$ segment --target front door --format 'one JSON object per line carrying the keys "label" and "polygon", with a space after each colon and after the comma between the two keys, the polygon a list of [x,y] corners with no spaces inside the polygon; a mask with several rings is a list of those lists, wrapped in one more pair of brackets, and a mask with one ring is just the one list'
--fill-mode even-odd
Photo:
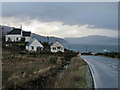
{"label": "front door", "polygon": [[37,47],[37,52],[40,52],[41,51],[41,47]]}

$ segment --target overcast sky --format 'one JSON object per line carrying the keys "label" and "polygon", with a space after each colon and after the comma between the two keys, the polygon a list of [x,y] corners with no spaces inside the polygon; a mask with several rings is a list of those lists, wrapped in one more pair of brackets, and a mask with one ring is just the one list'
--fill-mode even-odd
{"label": "overcast sky", "polygon": [[35,3],[31,2],[17,2],[15,3],[11,2],[5,3],[5,1],[2,5],[2,14],[3,22],[2,20],[3,25],[6,25],[18,27],[22,24],[24,30],[31,31],[38,34],[48,36],[46,35],[52,36],[63,37],[61,38],[68,37],[81,37],[91,35],[100,35],[104,36],[117,37],[118,33],[118,4],[117,2],[113,2],[109,3],[109,2],[98,3],[88,2],[90,3],[84,2],[86,3],[81,2],[73,3],[74,2],[64,3],[66,2],[60,3],[62,2],[57,3],[49,2],[51,3],[45,2],[46,3],[38,2]]}

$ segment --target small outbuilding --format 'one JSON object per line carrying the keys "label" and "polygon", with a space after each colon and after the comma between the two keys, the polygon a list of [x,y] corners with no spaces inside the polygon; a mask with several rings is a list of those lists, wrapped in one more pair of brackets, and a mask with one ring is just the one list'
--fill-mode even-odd
{"label": "small outbuilding", "polygon": [[29,51],[39,52],[39,51],[43,50],[43,45],[35,38],[31,40],[26,46],[26,50]]}
{"label": "small outbuilding", "polygon": [[64,47],[60,42],[56,41],[51,47],[51,52],[55,53],[60,52],[64,52]]}

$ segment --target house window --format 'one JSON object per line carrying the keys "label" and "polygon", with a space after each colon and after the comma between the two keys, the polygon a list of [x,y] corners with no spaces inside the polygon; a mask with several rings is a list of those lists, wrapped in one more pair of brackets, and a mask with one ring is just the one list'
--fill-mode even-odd
{"label": "house window", "polygon": [[31,46],[32,50],[34,49],[34,46]]}
{"label": "house window", "polygon": [[18,37],[16,39],[18,42]]}
{"label": "house window", "polygon": [[60,49],[60,47],[57,47],[57,49]]}
{"label": "house window", "polygon": [[54,48],[53,46],[53,50],[56,50],[55,46]]}
{"label": "house window", "polygon": [[11,40],[9,36],[7,42],[11,42]]}

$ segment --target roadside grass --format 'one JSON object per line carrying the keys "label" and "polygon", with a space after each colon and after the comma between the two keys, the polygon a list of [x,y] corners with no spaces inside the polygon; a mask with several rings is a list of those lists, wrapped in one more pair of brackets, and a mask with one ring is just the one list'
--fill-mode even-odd
{"label": "roadside grass", "polygon": [[86,76],[85,78],[86,74],[86,66],[82,66],[79,68],[79,72],[77,73],[79,73],[79,77],[81,77],[79,81],[77,82],[76,83],[76,87],[79,88],[85,88],[86,86],[87,81],[86,83]]}
{"label": "roadside grass", "polygon": [[56,62],[58,58],[59,57],[53,56],[55,55],[45,56],[39,56],[33,57],[32,55],[28,55],[14,54],[7,50],[5,50],[3,51],[2,64],[2,73],[3,75],[2,80],[3,86],[1,87],[6,88],[12,88],[10,87],[15,88],[16,86],[16,85],[24,87],[26,87],[28,86],[23,84],[30,82],[31,80],[33,81],[38,79],[43,76],[49,75],[51,71],[48,71],[52,68],[55,68],[57,62]]}
{"label": "roadside grass", "polygon": [[97,55],[103,56],[110,57],[119,59],[120,57],[120,53],[116,52],[107,52],[105,53],[98,53],[94,55],[99,56]]}
{"label": "roadside grass", "polygon": [[[16,88],[16,86],[27,88],[30,86],[33,88],[34,87],[50,87],[52,88],[61,87],[59,83],[61,83],[62,87],[76,87],[76,82],[80,80],[76,80],[78,79],[80,75],[79,74],[79,67],[83,65],[85,65],[85,63],[82,59],[78,58],[73,58],[71,61],[71,58],[76,56],[76,53],[68,50],[64,53],[66,54],[60,53],[54,54],[47,51],[43,51],[42,53],[30,53],[26,52],[21,54],[21,53],[23,50],[23,49],[15,45],[12,45],[8,47],[3,46],[2,59],[2,70],[3,68],[2,75],[3,73],[2,81],[3,89],[8,88]],[[65,64],[70,61],[70,65],[68,69],[67,70],[63,70]],[[73,81],[71,84],[66,82],[71,82],[72,79]],[[67,75],[69,76],[67,77],[69,78],[65,79]],[[60,72],[61,69],[64,72]],[[33,86],[31,86],[31,81],[32,83]],[[43,79],[44,81],[44,86],[43,83]],[[59,71],[59,74],[56,73],[58,73]],[[70,77],[70,81],[69,79]],[[51,82],[52,81],[54,82]]]}
{"label": "roadside grass", "polygon": [[23,60],[23,58],[19,61],[20,60],[16,61],[12,61],[12,62],[7,60],[6,62],[4,59],[3,63],[3,67],[2,65],[3,73],[2,71],[3,77],[2,76],[3,87],[9,87],[13,85],[18,84],[18,85],[22,84],[26,82],[26,80],[28,81],[34,79],[32,78],[38,77],[37,75],[41,74],[41,73],[46,71],[47,70],[54,65],[48,64],[46,66],[46,63],[43,63],[42,59],[41,59],[36,58],[36,61],[34,57],[34,60],[30,60],[30,58],[24,58]]}
{"label": "roadside grass", "polygon": [[56,78],[55,85],[54,87],[57,88],[86,88],[86,81],[87,83],[86,78],[86,64],[81,58],[77,57],[78,58],[73,58],[70,62],[68,69],[64,70],[63,72],[58,74]]}

